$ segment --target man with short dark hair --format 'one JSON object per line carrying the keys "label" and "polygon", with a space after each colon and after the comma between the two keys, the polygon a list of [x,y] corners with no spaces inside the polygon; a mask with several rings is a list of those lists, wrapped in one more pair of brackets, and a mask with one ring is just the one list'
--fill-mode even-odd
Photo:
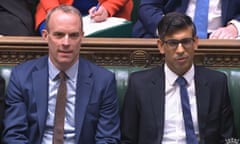
{"label": "man with short dark hair", "polygon": [[158,46],[160,53],[165,55],[165,63],[155,68],[133,73],[129,78],[128,87],[125,96],[121,118],[122,144],[196,144],[200,143],[207,144],[224,144],[226,138],[231,138],[235,136],[234,124],[233,119],[233,114],[228,93],[227,78],[225,74],[199,66],[194,65],[193,61],[194,57],[194,52],[198,45],[198,39],[196,35],[196,29],[190,17],[179,13],[169,13],[161,20],[158,26],[159,37]]}

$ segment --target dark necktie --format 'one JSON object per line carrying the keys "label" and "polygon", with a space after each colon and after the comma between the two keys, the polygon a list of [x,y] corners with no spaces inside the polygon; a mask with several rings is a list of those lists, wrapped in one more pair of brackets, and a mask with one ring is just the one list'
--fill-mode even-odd
{"label": "dark necktie", "polygon": [[196,7],[195,11],[194,22],[196,26],[197,32],[198,37],[201,38],[205,39],[207,38],[208,18],[208,14],[209,4],[209,0],[197,0],[196,3]]}
{"label": "dark necktie", "polygon": [[184,122],[185,127],[186,137],[187,144],[198,144],[196,135],[195,135],[193,123],[192,118],[190,107],[189,101],[188,94],[186,86],[187,82],[186,81],[183,77],[178,77],[178,79],[176,81],[177,84],[179,84],[180,88],[181,103],[182,107]]}
{"label": "dark necktie", "polygon": [[54,123],[53,138],[53,144],[63,144],[64,136],[64,124],[65,114],[66,96],[66,89],[67,91],[66,84],[66,74],[64,72],[60,72],[58,75],[60,82],[60,84],[58,90],[56,99],[56,103],[54,119]]}

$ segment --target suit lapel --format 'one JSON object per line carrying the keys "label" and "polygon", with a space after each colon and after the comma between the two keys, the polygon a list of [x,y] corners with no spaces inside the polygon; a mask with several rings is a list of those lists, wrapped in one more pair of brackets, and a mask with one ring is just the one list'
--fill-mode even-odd
{"label": "suit lapel", "polygon": [[149,88],[151,100],[153,112],[155,116],[156,124],[160,136],[158,140],[160,144],[162,139],[163,134],[164,122],[165,97],[165,77],[164,73],[163,66],[161,66],[157,69],[154,69],[156,70],[152,72],[153,78],[152,80]]}
{"label": "suit lapel", "polygon": [[209,107],[210,99],[210,89],[209,89],[207,80],[203,73],[200,72],[200,68],[196,67],[195,72],[195,81],[196,93],[197,101],[198,119],[199,130],[200,132],[200,137],[202,137],[201,135],[204,135],[204,131],[206,123],[207,115]]}
{"label": "suit lapel", "polygon": [[81,130],[85,115],[87,106],[88,105],[90,96],[92,91],[93,81],[92,77],[92,73],[90,69],[86,63],[84,63],[84,61],[80,59],[79,62],[79,66],[78,73],[76,97],[75,112],[75,117],[76,139],[78,143],[81,134]]}
{"label": "suit lapel", "polygon": [[48,70],[47,57],[44,59],[40,59],[45,61],[39,61],[39,63],[35,65],[37,65],[37,70],[32,74],[33,86],[33,95],[36,96],[36,100],[37,112],[40,135],[42,135],[46,120],[47,115],[48,103]]}

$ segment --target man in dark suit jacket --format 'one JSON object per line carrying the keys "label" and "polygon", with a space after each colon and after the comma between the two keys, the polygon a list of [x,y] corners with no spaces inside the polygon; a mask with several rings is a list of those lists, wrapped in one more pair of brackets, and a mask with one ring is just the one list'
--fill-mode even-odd
{"label": "man in dark suit jacket", "polygon": [[120,131],[119,126],[120,124],[118,112],[118,102],[117,98],[115,77],[113,73],[90,62],[82,58],[79,58],[79,52],[83,36],[82,19],[79,11],[71,6],[60,6],[51,10],[46,20],[48,26],[43,31],[43,38],[48,41],[49,49],[49,56],[44,56],[38,59],[28,61],[13,68],[7,90],[6,99],[6,105],[4,122],[3,141],[4,144],[20,144],[27,143],[31,144],[52,143],[55,133],[53,130],[56,124],[54,119],[59,116],[55,114],[57,95],[57,90],[61,82],[57,78],[60,71],[67,75],[67,93],[66,112],[62,111],[65,115],[64,138],[64,143],[75,144],[91,144],[102,143],[107,144],[118,143],[120,139]]}
{"label": "man in dark suit jacket", "polygon": [[[5,93],[5,82],[4,78],[0,76],[0,136],[2,134],[3,128],[2,123],[4,111],[5,103],[4,105]],[[1,136],[0,138],[0,143],[1,141]]]}
{"label": "man in dark suit jacket", "polygon": [[[141,0],[141,3],[139,7],[139,18],[137,22],[135,24],[133,30],[133,37],[141,37],[150,38],[157,37],[157,32],[156,34],[157,26],[159,22],[165,14],[176,11],[177,12],[186,13],[186,11],[189,5],[189,0]],[[225,31],[226,30],[228,32],[222,32],[225,34],[215,38],[226,38],[235,37],[240,35],[239,27],[237,32],[236,25],[234,24],[232,25],[228,25],[231,20],[235,20],[239,22],[240,24],[240,1],[238,0],[219,0],[221,7],[221,23],[222,27],[226,28],[226,26],[230,26],[230,28],[226,29],[221,29],[221,31]],[[217,7],[220,4],[216,4]],[[231,32],[234,31],[234,33]]]}
{"label": "man in dark suit jacket", "polygon": [[177,77],[181,76],[185,78],[187,82],[187,91],[189,95],[190,106],[194,129],[194,134],[199,143],[204,144],[224,144],[226,139],[234,137],[235,133],[233,118],[233,114],[228,93],[227,79],[226,74],[198,66],[193,65],[194,51],[197,47],[198,41],[194,24],[192,22],[190,17],[179,13],[169,13],[163,18],[158,27],[160,38],[158,42],[158,47],[161,53],[165,55],[165,63],[158,67],[134,73],[130,76],[128,86],[124,100],[121,119],[122,144],[150,144],[173,143],[186,143],[186,135],[180,97],[180,89],[176,82]]}
{"label": "man in dark suit jacket", "polygon": [[35,0],[0,0],[0,21],[1,19],[0,28],[0,35],[22,36],[26,36],[35,35],[34,28],[33,11],[35,8]]}

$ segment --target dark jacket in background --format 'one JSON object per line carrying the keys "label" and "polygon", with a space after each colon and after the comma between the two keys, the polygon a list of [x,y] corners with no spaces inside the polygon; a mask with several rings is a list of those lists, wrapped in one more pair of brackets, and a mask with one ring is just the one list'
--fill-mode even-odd
{"label": "dark jacket in background", "polygon": [[[172,12],[176,11],[177,12],[185,13],[187,9],[189,1],[190,0],[141,0],[141,1],[138,12],[139,12],[138,20],[135,24],[133,30],[133,37],[141,37],[150,38],[157,37],[156,34],[157,26],[159,22],[166,13]],[[233,19],[238,20],[240,21],[240,0],[221,0],[221,4],[222,22],[222,26],[226,26],[229,21]]]}
{"label": "dark jacket in background", "polygon": [[1,19],[0,26],[0,35],[5,35],[20,36],[24,36],[35,35],[34,28],[34,22],[33,15],[35,7],[36,0],[0,0],[0,21]]}

